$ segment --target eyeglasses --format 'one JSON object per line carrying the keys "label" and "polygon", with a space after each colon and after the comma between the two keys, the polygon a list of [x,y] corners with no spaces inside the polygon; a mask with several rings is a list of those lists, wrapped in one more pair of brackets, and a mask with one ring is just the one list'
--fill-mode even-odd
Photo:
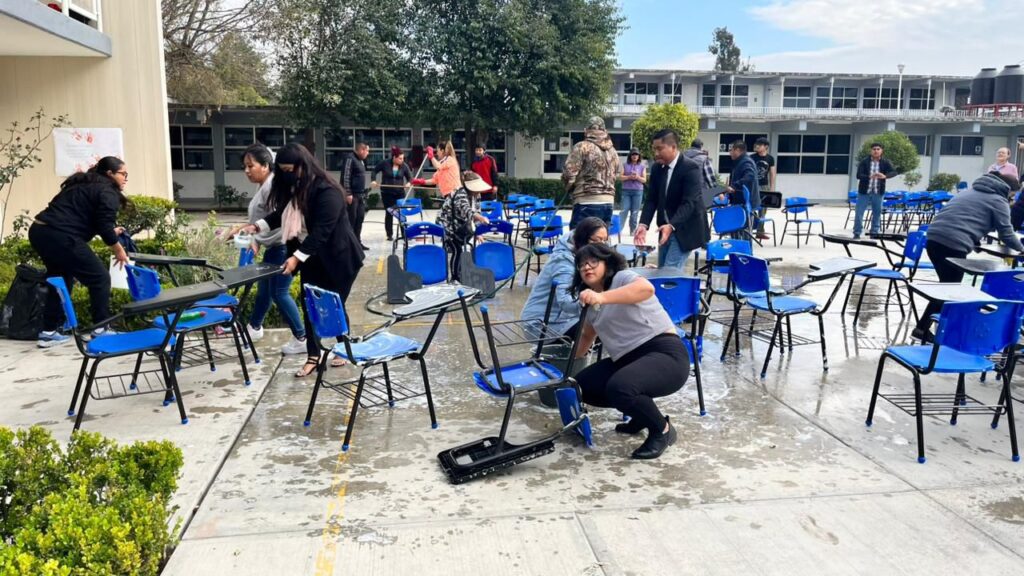
{"label": "eyeglasses", "polygon": [[128,177],[128,172],[124,170],[119,171],[115,172],[115,174],[122,175],[126,180]]}
{"label": "eyeglasses", "polygon": [[581,262],[578,266],[578,270],[583,271],[583,270],[592,269],[596,268],[601,262],[597,260],[587,260],[589,261]]}

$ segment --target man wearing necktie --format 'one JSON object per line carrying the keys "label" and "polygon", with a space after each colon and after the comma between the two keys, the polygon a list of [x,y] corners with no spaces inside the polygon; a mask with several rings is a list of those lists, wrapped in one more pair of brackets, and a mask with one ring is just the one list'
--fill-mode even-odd
{"label": "man wearing necktie", "polygon": [[678,147],[678,136],[673,130],[663,129],[655,134],[651,141],[656,164],[651,173],[651,191],[645,203],[638,228],[634,237],[635,244],[644,246],[649,224],[653,216],[657,214],[659,268],[676,268],[682,271],[692,251],[706,244],[710,237],[705,217],[701,189],[701,167],[697,162],[681,154]]}

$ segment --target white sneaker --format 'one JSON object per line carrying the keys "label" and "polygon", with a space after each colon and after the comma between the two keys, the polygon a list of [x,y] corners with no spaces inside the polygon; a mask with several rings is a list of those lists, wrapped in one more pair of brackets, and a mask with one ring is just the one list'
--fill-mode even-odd
{"label": "white sneaker", "polygon": [[262,327],[258,328],[254,328],[251,325],[247,327],[248,333],[253,343],[262,339],[264,335],[264,330]]}
{"label": "white sneaker", "polygon": [[293,337],[290,342],[289,342],[281,348],[281,355],[291,355],[303,353],[306,353],[306,339],[301,340]]}
{"label": "white sneaker", "polygon": [[70,341],[70,337],[55,331],[51,332],[42,331],[38,334],[37,341],[37,346],[40,348],[49,348],[61,345]]}

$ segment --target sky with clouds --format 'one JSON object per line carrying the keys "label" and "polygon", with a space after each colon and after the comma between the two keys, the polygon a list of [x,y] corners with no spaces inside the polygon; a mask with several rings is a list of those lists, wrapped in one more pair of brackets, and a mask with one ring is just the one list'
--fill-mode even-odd
{"label": "sky with clouds", "polygon": [[714,28],[725,26],[735,35],[737,45],[759,72],[787,72],[897,73],[897,64],[904,63],[907,75],[974,75],[982,67],[1001,67],[1024,59],[1024,0],[747,0],[619,0],[627,28],[616,43],[620,68],[711,69],[715,59],[706,51]]}

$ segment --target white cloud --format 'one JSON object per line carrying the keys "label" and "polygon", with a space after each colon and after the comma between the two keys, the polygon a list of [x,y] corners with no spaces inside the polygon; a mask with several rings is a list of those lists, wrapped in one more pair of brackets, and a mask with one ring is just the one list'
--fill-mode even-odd
{"label": "white cloud", "polygon": [[[765,25],[767,34],[794,34],[825,40],[831,46],[820,50],[775,52],[756,54],[744,53],[759,71],[805,72],[896,73],[898,63],[906,64],[905,73],[913,75],[974,75],[981,67],[998,67],[1016,63],[1024,57],[1024,42],[1017,31],[1017,23],[1024,21],[1024,1],[996,2],[992,0],[874,0],[867,2],[848,0],[776,0],[749,10],[751,16]],[[708,54],[694,53],[658,66],[705,69],[711,67],[713,60]]]}

